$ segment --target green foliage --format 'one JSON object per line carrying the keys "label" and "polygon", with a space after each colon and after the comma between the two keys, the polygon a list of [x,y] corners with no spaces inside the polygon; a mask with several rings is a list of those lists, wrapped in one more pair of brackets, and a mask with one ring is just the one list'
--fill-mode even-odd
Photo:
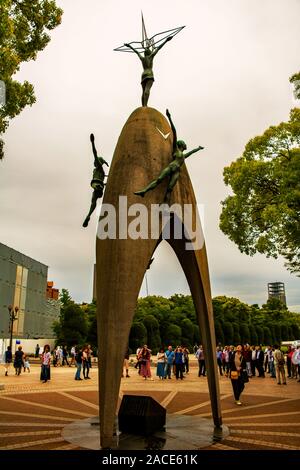
{"label": "green foliage", "polygon": [[271,331],[269,327],[265,326],[264,328],[263,326],[263,330],[264,344],[267,345],[272,345],[273,343],[273,339]]}
{"label": "green foliage", "polygon": [[154,353],[158,351],[161,346],[161,341],[159,327],[159,323],[157,319],[152,315],[150,314],[151,315],[146,315],[143,319],[143,323],[146,328],[147,334],[147,344]]}
{"label": "green foliage", "polygon": [[194,330],[192,321],[188,318],[184,318],[180,323],[181,331],[181,336],[180,334],[181,339],[178,344],[182,344],[184,346],[188,345],[189,349],[193,343],[194,337]]}
{"label": "green foliage", "polygon": [[291,77],[290,78],[290,82],[293,84],[294,88],[294,95],[296,99],[300,99],[300,72],[295,74]]}
{"label": "green foliage", "polygon": [[281,302],[280,299],[276,298],[277,297],[273,297],[269,299],[268,299],[266,304],[264,304],[263,303],[262,308],[270,311],[280,311],[287,310],[287,309],[286,305]]}
{"label": "green foliage", "polygon": [[147,344],[147,330],[143,323],[141,322],[133,322],[130,333],[129,341],[130,349],[135,352],[137,348],[145,344]]}
{"label": "green foliage", "polygon": [[72,302],[63,308],[63,313],[62,313],[60,321],[55,323],[54,328],[53,328],[56,335],[56,344],[62,345],[66,345],[69,347],[76,345],[83,345],[86,341],[88,331],[88,327],[87,320],[80,306]]}
{"label": "green foliage", "polygon": [[223,345],[225,341],[225,338],[223,330],[222,324],[220,321],[216,320],[215,323],[215,328],[216,342],[217,344],[221,343]]}
{"label": "green foliage", "polygon": [[193,327],[194,325],[194,339],[193,344],[200,345],[202,341],[201,338],[200,332],[198,324],[194,324]]}
{"label": "green foliage", "polygon": [[280,343],[282,340],[281,325],[280,323],[276,323],[275,326],[275,338],[277,343]]}
{"label": "green foliage", "polygon": [[56,336],[56,344],[62,345],[66,345],[69,347],[76,345],[82,345],[87,341],[88,327],[88,320],[86,314],[80,306],[73,301],[67,289],[62,289],[60,296],[61,308],[60,319],[53,324],[53,330]]}
{"label": "green foliage", "polygon": [[[234,194],[226,198],[222,203],[223,208],[220,218],[220,228],[238,247],[241,252],[252,256],[256,253],[263,253],[268,257],[276,257],[281,254],[286,260],[286,267],[292,272],[300,275],[300,108],[293,108],[290,113],[290,118],[288,122],[283,122],[266,130],[263,135],[251,139],[246,146],[243,155],[230,165],[224,169],[224,181],[226,185],[230,185]],[[300,97],[299,74],[295,74],[291,79]]]}
{"label": "green foliage", "polygon": [[[12,78],[20,68],[21,63],[36,59],[37,53],[45,48],[50,41],[50,37],[46,32],[52,30],[61,23],[62,10],[56,7],[55,1],[51,0],[1,0],[0,7],[0,79],[5,83],[6,89],[6,105],[0,108],[0,135],[4,133],[9,124],[9,120],[18,115],[26,106],[30,106],[35,102],[34,89],[32,85],[28,82],[20,83]],[[3,159],[3,142],[0,138],[0,159]]]}
{"label": "green foliage", "polygon": [[62,289],[60,293],[59,298],[59,299],[62,305],[62,307],[66,307],[69,304],[73,302],[69,292],[67,289],[63,288]]}
{"label": "green foliage", "polygon": [[231,322],[225,321],[224,324],[224,336],[226,339],[226,343],[230,345],[232,345],[234,340],[234,330]]}
{"label": "green foliage", "polygon": [[[231,345],[250,343],[255,345],[262,344],[266,345],[277,343],[286,340],[300,339],[300,315],[288,311],[282,303],[274,300],[269,301],[260,308],[256,305],[249,306],[238,299],[224,296],[218,296],[213,299],[213,305],[216,339],[216,344]],[[129,348],[133,351],[144,344],[148,344],[154,355],[161,346],[167,347],[170,343],[173,347],[183,345],[192,351],[194,344],[201,344],[201,337],[191,296],[175,295],[168,299],[160,296],[151,296],[139,299],[129,337]],[[93,348],[97,348],[97,336],[96,303],[76,305],[66,289],[62,289],[60,297],[62,305],[60,321],[56,323],[54,327],[58,343],[72,345],[79,342],[91,344]]]}
{"label": "green foliage", "polygon": [[240,324],[239,332],[240,330],[240,339],[242,344],[251,343],[251,338],[250,329],[248,325],[248,324],[243,322],[243,323]]}
{"label": "green foliage", "polygon": [[176,346],[181,345],[182,333],[181,329],[178,325],[172,324],[170,324],[167,329],[167,332],[166,345],[172,345],[176,347]]}
{"label": "green foliage", "polygon": [[258,342],[259,346],[260,345],[264,343],[264,332],[263,327],[259,326],[261,325],[256,325],[256,330]]}
{"label": "green foliage", "polygon": [[84,312],[87,319],[88,325],[88,330],[87,337],[85,343],[90,344],[92,348],[96,348],[97,344],[97,325],[96,306],[96,302],[94,301],[90,304],[82,305],[81,307]]}
{"label": "green foliage", "polygon": [[236,345],[241,343],[241,339],[239,325],[238,323],[234,322],[233,325],[233,344],[235,344]]}
{"label": "green foliage", "polygon": [[250,324],[249,326],[250,336],[250,344],[255,345],[259,344],[258,343],[258,336],[255,328],[254,325]]}
{"label": "green foliage", "polygon": [[281,333],[283,342],[286,338],[288,338],[289,331],[288,330],[288,325],[285,323],[284,322],[281,326]]}

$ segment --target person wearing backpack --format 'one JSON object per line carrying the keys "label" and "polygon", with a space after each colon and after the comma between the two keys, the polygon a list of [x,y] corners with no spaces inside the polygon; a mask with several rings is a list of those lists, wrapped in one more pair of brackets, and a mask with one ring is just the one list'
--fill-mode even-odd
{"label": "person wearing backpack", "polygon": [[281,385],[281,377],[282,379],[282,383],[283,385],[287,385],[286,381],[285,368],[285,361],[284,356],[278,345],[274,345],[275,350],[274,353],[274,362],[276,371],[277,383],[277,384]]}
{"label": "person wearing backpack", "polygon": [[83,348],[82,348],[78,350],[75,356],[75,360],[77,369],[76,372],[75,376],[75,380],[84,380],[80,377],[81,373],[83,358]]}

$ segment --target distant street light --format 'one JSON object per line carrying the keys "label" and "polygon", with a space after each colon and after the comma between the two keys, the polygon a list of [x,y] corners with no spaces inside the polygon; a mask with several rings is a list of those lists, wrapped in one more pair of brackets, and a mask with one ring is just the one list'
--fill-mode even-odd
{"label": "distant street light", "polygon": [[18,319],[17,315],[19,310],[19,306],[18,308],[17,306],[13,308],[12,304],[8,306],[10,321],[10,347],[12,352],[12,345],[13,327],[14,321]]}

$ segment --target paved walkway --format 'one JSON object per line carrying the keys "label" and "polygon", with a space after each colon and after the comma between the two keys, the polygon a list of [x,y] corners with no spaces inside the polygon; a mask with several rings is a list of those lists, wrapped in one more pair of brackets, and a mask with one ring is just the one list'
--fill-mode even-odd
{"label": "paved walkway", "polygon": [[[71,422],[97,415],[98,411],[98,375],[95,366],[91,371],[91,380],[74,381],[75,368],[63,367],[51,368],[51,381],[44,384],[39,381],[40,367],[33,365],[30,373],[23,373],[19,377],[12,375],[4,378],[4,368],[0,369],[0,383],[5,383],[5,390],[0,392],[0,450],[10,450],[25,449],[36,450],[47,449],[63,450],[81,449],[63,440],[62,428]],[[207,448],[209,450],[235,450],[244,449],[269,450],[273,449],[300,450],[300,384],[294,379],[288,379],[288,386],[278,385],[268,375],[265,379],[256,377],[250,380],[241,398],[243,405],[239,407],[235,405],[230,380],[220,376],[221,405],[224,423],[230,428],[230,434],[226,439]],[[122,378],[121,382],[120,399],[124,393],[150,395],[167,408],[167,412],[182,415],[191,415],[211,418],[210,402],[206,377],[197,377],[197,368],[192,365],[190,372],[182,381],[174,378],[161,381],[153,375],[154,380],[145,380],[138,376],[136,369],[130,367],[130,378]]]}

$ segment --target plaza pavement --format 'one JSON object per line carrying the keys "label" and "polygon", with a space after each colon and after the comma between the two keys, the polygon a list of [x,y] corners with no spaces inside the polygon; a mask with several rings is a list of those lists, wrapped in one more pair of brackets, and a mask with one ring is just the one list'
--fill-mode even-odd
{"label": "plaza pavement", "polygon": [[[96,364],[91,370],[91,380],[74,381],[75,367],[51,367],[51,382],[41,383],[39,379],[40,371],[39,365],[32,365],[30,373],[23,373],[19,376],[15,376],[13,367],[8,377],[4,377],[4,368],[0,367],[0,382],[6,386],[0,393],[0,450],[73,450],[83,449],[67,442],[62,436],[62,430],[68,423],[98,415],[98,372]],[[279,385],[267,375],[265,379],[257,377],[250,379],[241,397],[242,406],[235,405],[230,380],[225,377],[220,377],[220,386],[223,421],[229,427],[230,433],[227,438],[205,449],[213,451],[247,449],[264,450],[300,450],[300,384],[294,379],[288,379],[288,386]],[[190,371],[183,380],[159,380],[155,375],[156,367],[151,368],[154,380],[145,380],[138,375],[135,368],[129,367],[130,378],[121,378],[120,400],[124,393],[143,395],[150,395],[167,408],[167,412],[182,415],[193,415],[211,419],[210,402],[206,377],[198,377],[197,362],[192,357]]]}

